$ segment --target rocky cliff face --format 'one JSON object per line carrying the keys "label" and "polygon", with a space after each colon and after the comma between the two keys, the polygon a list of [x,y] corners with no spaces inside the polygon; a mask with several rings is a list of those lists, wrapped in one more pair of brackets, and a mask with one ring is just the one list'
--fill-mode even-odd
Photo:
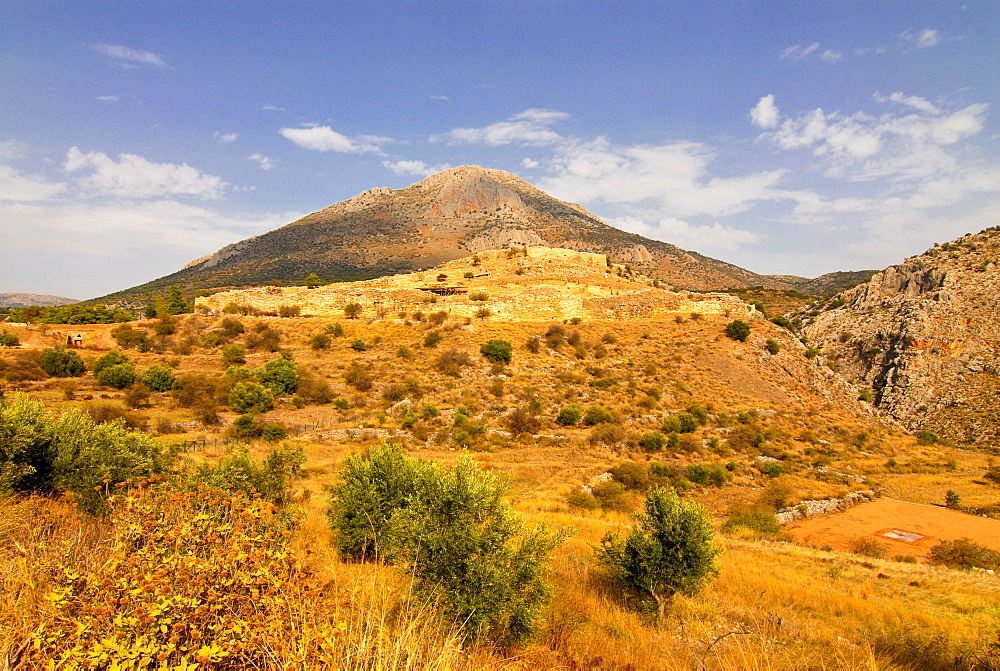
{"label": "rocky cliff face", "polygon": [[350,281],[415,271],[481,251],[514,246],[547,246],[607,254],[614,263],[626,264],[667,284],[686,289],[708,290],[761,285],[781,289],[789,289],[788,283],[755,274],[735,266],[611,227],[581,207],[552,198],[514,175],[501,171],[465,166],[444,171],[404,189],[375,188],[314,213],[274,231],[236,243],[191,263],[179,272],[111,297],[156,293],[172,283],[190,289],[261,285],[277,280],[298,284],[307,273],[316,273],[326,281]]}
{"label": "rocky cliff face", "polygon": [[1000,448],[1000,226],[944,244],[874,275],[870,281],[840,294],[806,316],[811,320],[803,329],[813,345],[820,346],[827,360],[861,391],[869,390],[876,406],[911,430],[929,429],[956,441]]}

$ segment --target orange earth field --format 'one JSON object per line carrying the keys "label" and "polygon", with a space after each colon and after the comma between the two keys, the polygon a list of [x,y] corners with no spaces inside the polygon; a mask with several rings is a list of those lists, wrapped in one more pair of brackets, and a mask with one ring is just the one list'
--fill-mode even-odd
{"label": "orange earth field", "polygon": [[842,513],[814,517],[792,523],[785,528],[798,541],[818,546],[829,546],[841,551],[850,551],[850,543],[860,537],[868,537],[879,541],[886,546],[889,557],[899,555],[926,558],[932,547],[942,540],[952,541],[962,538],[969,538],[982,545],[1000,552],[1000,520],[978,517],[941,507],[912,503],[886,498],[882,498],[856,506]]}

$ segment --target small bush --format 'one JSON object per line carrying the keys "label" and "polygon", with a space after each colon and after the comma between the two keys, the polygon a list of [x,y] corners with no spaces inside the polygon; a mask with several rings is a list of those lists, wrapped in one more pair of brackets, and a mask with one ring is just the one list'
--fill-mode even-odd
{"label": "small bush", "polygon": [[644,491],[649,488],[650,482],[648,467],[644,462],[626,462],[613,467],[610,471],[615,481],[621,483],[627,490]]}
{"label": "small bush", "polygon": [[131,386],[134,382],[136,378],[136,371],[130,362],[103,367],[95,376],[98,383],[103,386],[107,386],[112,388],[121,390]]}
{"label": "small bush", "polygon": [[537,433],[541,429],[541,424],[537,416],[529,410],[524,408],[517,408],[510,412],[506,419],[508,428],[512,434],[516,436],[524,433],[533,434]]}
{"label": "small bush", "polygon": [[330,335],[326,333],[318,333],[313,335],[309,343],[311,349],[318,351],[329,349],[332,343],[332,339]]}
{"label": "small bush", "polygon": [[692,482],[704,486],[722,487],[732,478],[732,474],[722,466],[718,464],[694,464],[689,467],[688,472],[688,479]]}
{"label": "small bush", "polygon": [[222,360],[224,366],[242,365],[246,363],[246,351],[243,346],[236,344],[224,346],[221,352]]}
{"label": "small bush", "polygon": [[930,554],[930,562],[936,564],[959,568],[978,568],[992,570],[1000,570],[1000,553],[978,544],[967,537],[952,541],[942,541],[932,548]]}
{"label": "small bush", "polygon": [[176,383],[176,379],[171,368],[164,366],[152,366],[144,372],[141,378],[141,382],[150,390],[156,392],[166,392],[174,389]]}
{"label": "small bush", "polygon": [[274,397],[271,391],[260,384],[253,382],[242,382],[235,385],[232,389],[229,396],[229,405],[236,412],[242,414],[252,414],[269,412],[274,406]]}
{"label": "small bush", "polygon": [[54,348],[43,351],[38,360],[38,364],[45,373],[53,377],[78,377],[84,373],[84,365],[82,360],[76,352],[64,350],[60,348]]}
{"label": "small bush", "polygon": [[358,363],[353,363],[345,372],[344,376],[345,382],[359,391],[366,392],[370,390],[373,385],[373,381],[370,375],[366,369]]}
{"label": "small bush", "polygon": [[477,292],[470,292],[468,295],[469,300],[474,301],[488,301],[489,297],[488,293],[481,291]]}
{"label": "small bush", "polygon": [[751,328],[749,324],[742,320],[734,320],[728,324],[725,330],[725,335],[733,340],[743,342],[747,340],[751,332]]}
{"label": "small bush", "polygon": [[366,351],[367,347],[366,343],[360,338],[353,338],[350,344],[351,349],[359,352]]}
{"label": "small bush", "polygon": [[294,394],[298,387],[299,377],[297,370],[293,362],[283,357],[266,362],[256,373],[260,383],[276,395],[289,395]]}
{"label": "small bush", "polygon": [[355,302],[353,302],[346,305],[343,310],[345,316],[349,319],[356,319],[362,313],[363,309],[361,305]]}
{"label": "small bush", "polygon": [[427,332],[423,340],[423,346],[427,348],[435,347],[441,340],[442,336],[440,332],[436,330],[432,330]]}
{"label": "small bush", "polygon": [[765,344],[765,348],[770,354],[774,355],[778,354],[781,348],[780,344],[776,340],[772,339],[768,339]]}
{"label": "small bush", "polygon": [[656,452],[662,450],[666,443],[666,436],[662,433],[658,431],[645,433],[641,436],[638,442],[639,446],[646,451],[651,452]]}
{"label": "small bush", "polygon": [[885,545],[874,538],[863,536],[852,540],[849,545],[850,551],[858,555],[876,558],[885,558],[887,555],[887,549]]}
{"label": "small bush", "polygon": [[527,339],[525,345],[526,349],[533,354],[537,354],[541,349],[542,338],[536,336],[532,336]]}
{"label": "small bush", "polygon": [[280,305],[278,309],[278,316],[282,318],[291,318],[298,317],[301,312],[301,306]]}
{"label": "small bush", "polygon": [[583,421],[585,425],[592,426],[613,421],[613,415],[610,410],[599,405],[591,405],[586,410],[583,416]]}
{"label": "small bush", "polygon": [[482,355],[491,362],[509,364],[512,358],[512,345],[509,341],[498,339],[491,339],[482,345],[480,349]]}

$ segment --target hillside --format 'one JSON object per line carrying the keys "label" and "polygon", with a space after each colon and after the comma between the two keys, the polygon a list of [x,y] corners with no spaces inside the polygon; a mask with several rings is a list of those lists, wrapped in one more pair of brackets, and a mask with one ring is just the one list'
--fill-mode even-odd
{"label": "hillside", "polygon": [[263,285],[277,281],[298,285],[307,273],[317,273],[325,282],[358,280],[414,271],[481,251],[516,246],[549,246],[606,254],[616,264],[625,264],[670,285],[692,290],[710,290],[758,285],[775,288],[789,288],[784,283],[705,256],[611,227],[580,206],[555,199],[513,175],[502,171],[466,166],[444,171],[404,189],[376,188],[304,217],[281,228],[233,244],[189,264],[177,273],[101,298],[106,301],[148,297],[175,283],[186,290]]}
{"label": "hillside", "polygon": [[874,275],[869,282],[845,291],[799,315],[808,322],[803,331],[814,345],[821,347],[828,361],[860,391],[869,390],[877,407],[912,430],[926,429],[960,442],[995,449],[1000,441],[1000,322],[1000,229],[992,228],[934,248]]}
{"label": "hillside", "polygon": [[[0,352],[0,379],[12,404],[19,390],[61,412],[78,409],[101,421],[120,417],[178,453],[180,478],[241,455],[241,442],[259,464],[273,449],[302,451],[304,462],[290,484],[291,515],[260,514],[244,537],[231,516],[200,534],[213,515],[233,503],[207,490],[179,495],[164,506],[154,487],[134,491],[114,518],[95,524],[58,498],[0,501],[6,523],[0,558],[10,566],[10,598],[0,605],[0,651],[43,663],[47,650],[79,644],[80,655],[104,642],[169,648],[181,639],[209,661],[213,645],[262,649],[260,668],[323,662],[345,668],[804,668],[933,666],[977,658],[994,637],[996,577],[924,565],[933,544],[997,521],[963,514],[964,526],[924,528],[919,544],[886,537],[886,525],[908,530],[918,519],[880,517],[877,526],[837,524],[838,514],[820,518],[830,529],[796,528],[795,518],[869,499],[875,489],[929,509],[951,489],[984,511],[997,499],[983,478],[985,455],[917,441],[887,421],[795,337],[731,294],[668,291],[596,254],[530,246],[516,251],[484,250],[423,272],[323,287],[259,287],[198,298],[195,313],[125,325],[11,326],[24,346]],[[386,441],[398,442],[410,454],[448,465],[465,452],[485,471],[508,478],[511,504],[528,521],[574,532],[554,553],[550,576],[554,593],[536,640],[508,649],[487,645],[461,646],[408,592],[412,577],[386,565],[346,562],[334,553],[325,511],[344,460]],[[674,597],[665,622],[659,623],[605,577],[592,550],[606,533],[627,526],[652,482],[673,486],[709,510],[716,529],[743,510],[782,511],[788,536],[739,528],[717,535],[720,574],[700,595]],[[89,371],[116,340],[141,374],[157,366],[176,378],[176,389],[166,392],[104,386]],[[232,391],[279,360],[291,361],[298,381],[268,409],[241,420]],[[79,378],[49,379],[36,365],[42,348],[63,343],[68,332],[81,334],[86,373]],[[213,605],[230,596],[245,614],[235,639],[214,631]],[[494,339],[512,344],[510,362],[487,360],[480,347]],[[746,342],[726,337],[725,327],[737,317],[751,326]],[[75,579],[72,601],[49,598],[64,574]],[[187,582],[163,579],[178,567],[203,571]],[[158,631],[143,617],[152,613],[179,623]],[[48,635],[37,647],[21,646],[33,630]],[[148,527],[170,541],[149,543],[139,530]],[[883,557],[854,554],[859,538]],[[221,561],[180,563],[206,554]],[[271,571],[278,558],[295,571]],[[267,540],[268,552],[243,551]],[[135,567],[163,554],[167,562]]]}
{"label": "hillside", "polygon": [[20,293],[0,293],[0,308],[15,308],[37,306],[41,307],[48,306],[57,306],[73,304],[79,302],[78,300],[58,296],[19,292]]}

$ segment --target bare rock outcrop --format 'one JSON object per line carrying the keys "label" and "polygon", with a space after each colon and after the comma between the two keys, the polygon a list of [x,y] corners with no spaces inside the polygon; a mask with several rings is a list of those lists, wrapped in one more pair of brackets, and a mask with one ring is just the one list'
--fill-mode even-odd
{"label": "bare rock outcrop", "polygon": [[927,429],[962,442],[997,447],[1000,440],[1000,228],[992,228],[934,248],[874,275],[869,282],[844,292],[802,316],[811,320],[803,329],[812,344],[820,346],[827,360],[861,392],[869,391],[876,406],[911,430]]}

